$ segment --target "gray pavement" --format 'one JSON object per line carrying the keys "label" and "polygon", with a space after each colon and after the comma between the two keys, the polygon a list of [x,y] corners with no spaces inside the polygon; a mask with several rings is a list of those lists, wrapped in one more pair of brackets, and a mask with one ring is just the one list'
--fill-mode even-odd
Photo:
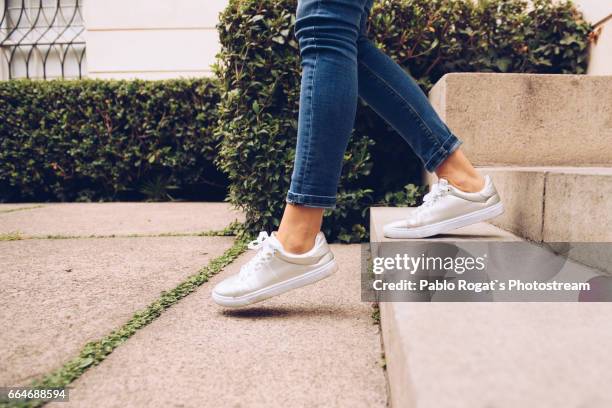
{"label": "gray pavement", "polygon": [[[57,204],[44,204],[41,208],[5,213],[1,213],[4,208],[9,209],[16,208],[11,204],[0,204],[0,234],[18,232],[24,235],[76,235],[80,236],[99,235],[113,235],[180,233],[197,233],[205,231],[223,229],[236,219],[243,220],[242,214],[232,209],[228,203],[61,203]],[[22,204],[24,208],[34,204]]]}
{"label": "gray pavement", "polygon": [[19,211],[38,208],[42,206],[41,204],[26,204],[28,203],[23,204],[19,203],[15,204],[8,204],[0,203],[0,214],[10,212]]}
{"label": "gray pavement", "polygon": [[0,347],[2,354],[0,361],[0,386],[26,385],[33,379],[59,367],[70,358],[76,356],[81,348],[88,342],[102,337],[128,320],[134,312],[146,306],[160,295],[161,291],[171,289],[187,277],[195,273],[211,259],[222,254],[232,243],[232,237],[173,237],[169,238],[128,238],[57,240],[33,240],[0,242],[0,279],[2,283],[0,301]]}
{"label": "gray pavement", "polygon": [[[246,253],[207,283],[172,307],[117,348],[100,365],[93,367],[70,386],[70,403],[59,406],[95,407],[314,406],[386,406],[386,381],[382,367],[380,336],[371,318],[371,306],[360,301],[359,263],[360,246],[333,246],[341,265],[341,271],[325,281],[239,312],[226,312],[212,303],[210,293],[216,281],[238,271],[253,253]],[[32,205],[0,205],[0,234],[12,232],[41,237],[48,235],[75,235],[83,238],[0,241],[0,352],[0,386],[22,386],[58,368],[77,355],[87,342],[100,339],[129,320],[135,312],[142,309],[159,297],[162,291],[172,289],[232,245],[234,237],[142,237],[84,238],[92,235],[152,235],[170,233],[194,233],[224,228],[231,222],[242,217],[223,203],[169,203],[159,204],[114,203],[110,204],[45,204],[42,208],[2,213],[3,209],[27,207]]]}
{"label": "gray pavement", "polygon": [[193,407],[223,407],[227,406],[262,407],[276,406],[301,407],[383,407],[386,403],[385,379],[381,364],[381,348],[377,325],[372,324],[370,304],[360,302],[359,261],[360,245],[337,246],[333,248],[341,266],[340,271],[328,279],[244,310],[227,312],[213,304],[210,295],[215,283],[235,272],[252,254],[245,254],[223,272],[138,333],[103,362],[75,382],[70,392],[70,403],[57,406],[74,407],[165,407],[170,406]]}

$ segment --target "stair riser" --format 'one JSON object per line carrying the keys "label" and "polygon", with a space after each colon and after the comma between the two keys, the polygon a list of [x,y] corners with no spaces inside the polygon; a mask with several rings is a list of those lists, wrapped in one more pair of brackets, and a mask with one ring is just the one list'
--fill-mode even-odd
{"label": "stair riser", "polygon": [[503,215],[493,220],[493,224],[535,241],[558,242],[612,242],[612,201],[606,198],[612,197],[612,175],[600,174],[584,174],[549,172],[545,170],[533,171],[526,171],[507,169],[493,169],[481,168],[481,173],[491,175],[507,209]]}
{"label": "stair riser", "polygon": [[[523,238],[538,242],[608,243],[612,241],[612,198],[612,169],[576,168],[486,168],[478,168],[482,174],[491,176],[503,201],[505,213],[490,221],[493,225],[514,233]],[[590,245],[575,245],[568,258],[609,273],[612,263],[612,254],[605,250],[605,246]],[[438,181],[435,174],[425,173],[425,183],[430,185]]]}
{"label": "stair riser", "polygon": [[434,107],[455,134],[464,141],[463,149],[475,164],[481,166],[612,166],[612,156],[609,152],[612,144],[612,76],[542,75],[510,74],[449,74],[442,78],[430,92],[430,99]]}

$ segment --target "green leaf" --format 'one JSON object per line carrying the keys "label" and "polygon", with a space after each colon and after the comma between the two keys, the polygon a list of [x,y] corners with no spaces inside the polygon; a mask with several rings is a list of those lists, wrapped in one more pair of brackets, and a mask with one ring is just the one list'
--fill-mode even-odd
{"label": "green leaf", "polygon": [[508,72],[509,69],[511,64],[512,64],[512,60],[508,58],[501,58],[496,60],[496,65],[501,72]]}
{"label": "green leaf", "polygon": [[82,369],[88,367],[94,363],[95,361],[93,358],[89,357],[82,359],[78,367]]}

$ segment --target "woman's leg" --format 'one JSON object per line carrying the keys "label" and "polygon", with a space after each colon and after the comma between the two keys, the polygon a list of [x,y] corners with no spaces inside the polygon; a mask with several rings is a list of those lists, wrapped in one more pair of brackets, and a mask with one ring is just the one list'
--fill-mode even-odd
{"label": "woman's leg", "polygon": [[328,277],[339,268],[320,228],[324,209],[334,206],[344,153],[353,127],[358,97],[357,58],[357,43],[365,0],[299,0],[296,25],[296,35],[300,44],[303,68],[296,158],[290,189],[287,196],[288,203],[278,232],[269,236],[264,232],[249,246],[259,252],[242,267],[239,273],[226,279],[215,286],[212,296],[216,303],[230,307],[245,306]]}
{"label": "woman's leg", "polygon": [[484,187],[485,181],[483,177],[476,170],[460,148],[449,155],[435,170],[435,172],[439,179],[446,179],[454,186],[465,192],[475,192],[480,191]]}
{"label": "woman's leg", "polygon": [[300,254],[307,252],[314,246],[316,236],[321,228],[324,209],[309,207],[288,203],[285,209],[277,235],[278,240],[282,243],[284,249],[291,253]]}
{"label": "woman's leg", "polygon": [[[424,198],[424,202],[417,210],[409,212],[401,219],[384,225],[384,235],[389,238],[417,239],[445,233],[449,231],[493,218],[503,213],[503,205],[491,179],[481,177],[469,161],[459,149],[460,142],[438,116],[417,84],[403,69],[373,45],[366,37],[366,17],[361,23],[361,34],[358,41],[359,81],[359,95],[398,132],[410,145],[423,162],[427,170],[436,172],[441,179]],[[364,15],[368,14],[369,0]]]}
{"label": "woman's leg", "polygon": [[358,63],[359,95],[404,138],[422,161],[427,171],[435,171],[439,177],[444,177],[452,184],[465,191],[480,191],[485,182],[459,148],[461,142],[452,133],[439,117],[418,85],[400,66],[376,47],[367,37],[367,18],[371,4],[371,0],[366,5],[358,42]]}
{"label": "woman's leg", "polygon": [[344,154],[353,128],[357,105],[358,95],[357,41],[359,36],[366,0],[300,0],[297,13],[296,36],[299,41],[302,60],[302,77],[297,148],[291,185],[287,197],[287,206],[277,236],[287,251],[298,253],[306,252],[313,246],[316,234],[320,229],[323,209],[335,206],[337,190]]}

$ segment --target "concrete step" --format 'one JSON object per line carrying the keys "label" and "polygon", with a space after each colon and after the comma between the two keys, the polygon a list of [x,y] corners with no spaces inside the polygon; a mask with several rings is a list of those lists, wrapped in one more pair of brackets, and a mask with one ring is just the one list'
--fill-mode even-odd
{"label": "concrete step", "polygon": [[[571,259],[612,274],[612,254],[607,243],[612,242],[612,203],[609,199],[612,195],[612,168],[548,167],[480,167],[481,173],[492,177],[504,203],[505,213],[490,222],[496,226],[532,241],[554,243],[572,243],[572,248],[568,255]],[[426,182],[430,185],[436,181],[435,174],[428,174]]]}
{"label": "concrete step", "polygon": [[612,143],[612,76],[457,73],[445,75],[430,92],[430,101],[454,133],[464,141],[463,149],[474,163],[481,166],[612,166],[610,150]]}
{"label": "concrete step", "polygon": [[[612,168],[548,167],[481,167],[477,169],[483,174],[491,176],[504,202],[505,213],[490,222],[496,226],[530,240],[540,242],[612,242],[612,203],[609,199],[612,195]],[[425,183],[431,185],[437,181],[436,174],[428,173],[425,178]]]}
{"label": "concrete step", "polygon": [[557,242],[612,242],[612,236],[612,192],[612,168],[525,167],[492,168],[481,168],[482,173],[490,175],[502,197],[506,210],[504,214],[492,221],[493,224],[534,241]]}
{"label": "concrete step", "polygon": [[[612,329],[609,324],[612,314],[612,303],[452,303],[380,302],[381,322],[389,385],[391,407],[404,407],[468,408],[536,406],[545,408],[585,406],[594,407],[606,407],[612,405],[612,396],[607,390],[612,379],[612,373],[608,368],[612,362],[612,355],[600,346],[612,340]],[[442,241],[466,242],[482,240],[495,241],[518,241],[519,237],[488,224],[484,223],[458,230],[453,234],[426,240],[411,240],[418,243]],[[403,208],[371,208],[371,242],[373,251],[390,241],[382,236],[382,226],[388,221],[397,219],[411,210]]]}

